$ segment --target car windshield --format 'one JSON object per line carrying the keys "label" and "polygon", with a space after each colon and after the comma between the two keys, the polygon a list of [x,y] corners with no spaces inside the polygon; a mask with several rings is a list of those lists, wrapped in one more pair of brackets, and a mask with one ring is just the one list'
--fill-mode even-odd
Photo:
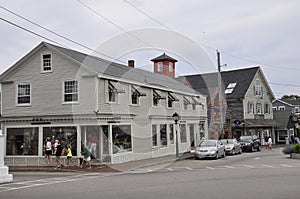
{"label": "car windshield", "polygon": [[226,145],[227,144],[233,144],[233,140],[231,139],[225,139],[221,140],[222,143]]}
{"label": "car windshield", "polygon": [[252,136],[241,136],[240,139],[240,141],[251,141],[252,140]]}
{"label": "car windshield", "polygon": [[201,142],[199,146],[202,147],[212,147],[216,146],[216,141],[212,140],[206,140],[202,142],[202,144]]}

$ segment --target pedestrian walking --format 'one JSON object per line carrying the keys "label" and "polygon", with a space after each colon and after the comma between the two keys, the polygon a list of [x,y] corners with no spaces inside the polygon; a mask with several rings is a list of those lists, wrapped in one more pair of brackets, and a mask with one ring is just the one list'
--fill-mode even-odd
{"label": "pedestrian walking", "polygon": [[268,149],[272,150],[272,139],[270,135],[268,138],[267,145],[268,143]]}
{"label": "pedestrian walking", "polygon": [[68,167],[70,162],[71,161],[75,167],[76,165],[76,164],[72,157],[72,153],[71,146],[69,143],[67,147],[68,148],[67,151],[67,158],[66,167]]}
{"label": "pedestrian walking", "polygon": [[52,144],[50,140],[50,137],[47,137],[44,144],[44,156],[45,162],[47,167],[51,167],[52,165],[52,161],[51,157],[52,153]]}
{"label": "pedestrian walking", "polygon": [[63,163],[62,165],[60,158],[62,153],[62,147],[59,140],[56,140],[56,151],[55,155],[56,157],[56,161],[57,167],[54,169],[58,170],[62,168],[63,167]]}
{"label": "pedestrian walking", "polygon": [[80,166],[80,168],[82,168],[84,163],[84,161],[88,164],[88,168],[91,169],[91,156],[90,158],[91,154],[90,152],[87,148],[87,146],[86,148],[82,142],[81,147],[82,148],[81,155],[83,156],[83,160]]}

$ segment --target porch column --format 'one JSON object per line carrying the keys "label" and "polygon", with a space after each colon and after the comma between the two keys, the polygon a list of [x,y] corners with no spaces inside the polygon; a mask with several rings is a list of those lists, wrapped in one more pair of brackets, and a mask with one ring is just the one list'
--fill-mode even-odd
{"label": "porch column", "polygon": [[5,137],[2,133],[1,131],[0,133],[0,148],[1,146],[0,151],[0,184],[3,183],[5,183],[12,182],[13,178],[13,176],[12,174],[8,174],[9,169],[8,168],[8,167],[4,165],[4,149],[6,145],[5,142]]}

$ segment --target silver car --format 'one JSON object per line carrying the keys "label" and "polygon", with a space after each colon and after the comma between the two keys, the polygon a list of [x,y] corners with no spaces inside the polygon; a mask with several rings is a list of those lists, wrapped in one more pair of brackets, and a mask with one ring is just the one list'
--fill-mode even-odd
{"label": "silver car", "polygon": [[211,157],[217,159],[220,157],[225,157],[225,145],[219,140],[213,140],[209,139],[207,140],[203,140],[195,150],[194,155],[195,159],[199,159],[207,157]]}
{"label": "silver car", "polygon": [[242,148],[239,142],[235,139],[222,139],[221,141],[225,146],[226,155],[227,154],[232,154],[230,155],[241,154],[242,152]]}

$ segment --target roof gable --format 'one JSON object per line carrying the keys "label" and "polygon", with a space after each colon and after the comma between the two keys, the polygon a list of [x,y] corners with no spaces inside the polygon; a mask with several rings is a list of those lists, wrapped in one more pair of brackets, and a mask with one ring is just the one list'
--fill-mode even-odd
{"label": "roof gable", "polygon": [[54,45],[46,42],[42,42],[36,47],[6,71],[0,76],[0,82],[4,81],[26,60],[32,55],[38,53],[41,49],[45,47],[54,50],[58,53],[66,58],[75,62],[80,66],[90,71],[96,72],[94,73],[99,75],[97,76],[108,78],[112,78],[116,79],[120,81],[130,81],[138,83],[145,86],[154,87],[158,87],[161,89],[173,91],[178,91],[191,94],[199,95],[199,93],[193,89],[170,77],[135,68],[129,67],[125,65],[120,64],[89,55],[73,50]]}

